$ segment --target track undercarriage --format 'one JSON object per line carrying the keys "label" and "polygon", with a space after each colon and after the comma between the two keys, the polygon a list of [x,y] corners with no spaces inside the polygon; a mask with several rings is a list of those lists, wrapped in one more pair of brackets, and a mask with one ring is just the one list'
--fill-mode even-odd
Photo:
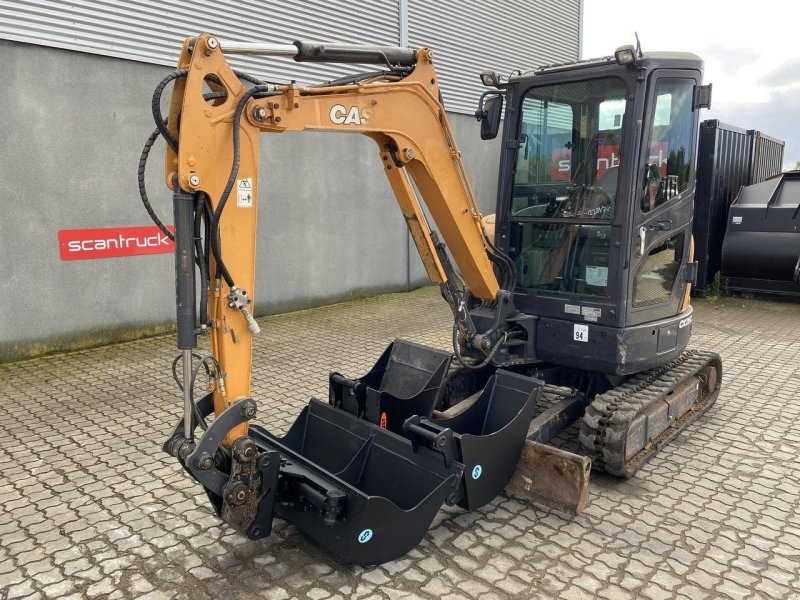
{"label": "track undercarriage", "polygon": [[636,374],[624,383],[604,393],[596,395],[587,409],[581,424],[580,441],[592,459],[594,468],[620,477],[630,478],[648,459],[711,406],[718,396],[722,372],[720,356],[714,353],[689,350],[668,365]]}

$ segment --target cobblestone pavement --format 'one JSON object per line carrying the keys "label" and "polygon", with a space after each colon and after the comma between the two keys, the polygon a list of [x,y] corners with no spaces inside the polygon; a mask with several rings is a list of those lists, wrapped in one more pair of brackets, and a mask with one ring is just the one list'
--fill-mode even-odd
{"label": "cobblestone pavement", "polygon": [[[0,428],[0,598],[312,598],[492,598],[800,598],[800,474],[797,467],[800,450],[800,304],[730,299],[696,305],[694,346],[720,351],[724,364],[723,389],[715,406],[627,482],[593,474],[591,507],[579,518],[569,518],[501,496],[474,514],[451,508],[441,511],[421,546],[399,561],[368,569],[343,566],[318,550],[289,525],[279,521],[272,537],[255,544],[217,523],[201,491],[159,447],[180,413],[180,400],[168,370],[175,343],[167,336],[0,366],[3,413]],[[450,334],[448,309],[431,288],[264,319],[255,354],[254,394],[260,404],[260,419],[274,429],[285,431],[310,395],[325,397],[329,369],[356,376],[366,370],[395,336],[446,347]]]}

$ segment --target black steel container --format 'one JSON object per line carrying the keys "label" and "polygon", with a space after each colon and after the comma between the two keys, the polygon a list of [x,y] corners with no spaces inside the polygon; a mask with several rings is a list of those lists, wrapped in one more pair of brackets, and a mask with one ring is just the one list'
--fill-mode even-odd
{"label": "black steel container", "polygon": [[800,171],[793,171],[754,185],[743,187],[731,207],[727,230],[722,251],[722,265],[723,283],[727,289],[795,295],[800,296]]}
{"label": "black steel container", "polygon": [[700,124],[693,234],[695,245],[695,258],[698,262],[697,280],[692,292],[694,296],[702,297],[706,295],[715,275],[721,268],[721,251],[727,223],[729,207],[742,186],[760,182],[781,172],[784,143],[755,130],[746,130],[713,120],[707,120]]}

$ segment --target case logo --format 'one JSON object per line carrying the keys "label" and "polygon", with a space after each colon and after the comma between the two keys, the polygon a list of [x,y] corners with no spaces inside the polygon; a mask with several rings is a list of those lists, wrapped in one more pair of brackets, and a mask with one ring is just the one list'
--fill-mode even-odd
{"label": "case logo", "polygon": [[334,124],[361,125],[365,125],[372,116],[373,112],[371,108],[366,108],[360,109],[356,105],[348,108],[340,104],[336,104],[331,107],[329,114],[330,119]]}

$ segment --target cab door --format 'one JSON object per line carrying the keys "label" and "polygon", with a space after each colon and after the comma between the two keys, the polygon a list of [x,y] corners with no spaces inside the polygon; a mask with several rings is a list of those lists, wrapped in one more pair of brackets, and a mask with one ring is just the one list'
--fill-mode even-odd
{"label": "cab door", "polygon": [[627,322],[630,326],[674,316],[680,312],[692,267],[689,263],[695,182],[695,159],[698,112],[695,108],[695,89],[700,83],[700,74],[696,71],[656,70],[650,77],[645,124],[643,128],[638,182],[633,191],[633,230],[631,238]]}

